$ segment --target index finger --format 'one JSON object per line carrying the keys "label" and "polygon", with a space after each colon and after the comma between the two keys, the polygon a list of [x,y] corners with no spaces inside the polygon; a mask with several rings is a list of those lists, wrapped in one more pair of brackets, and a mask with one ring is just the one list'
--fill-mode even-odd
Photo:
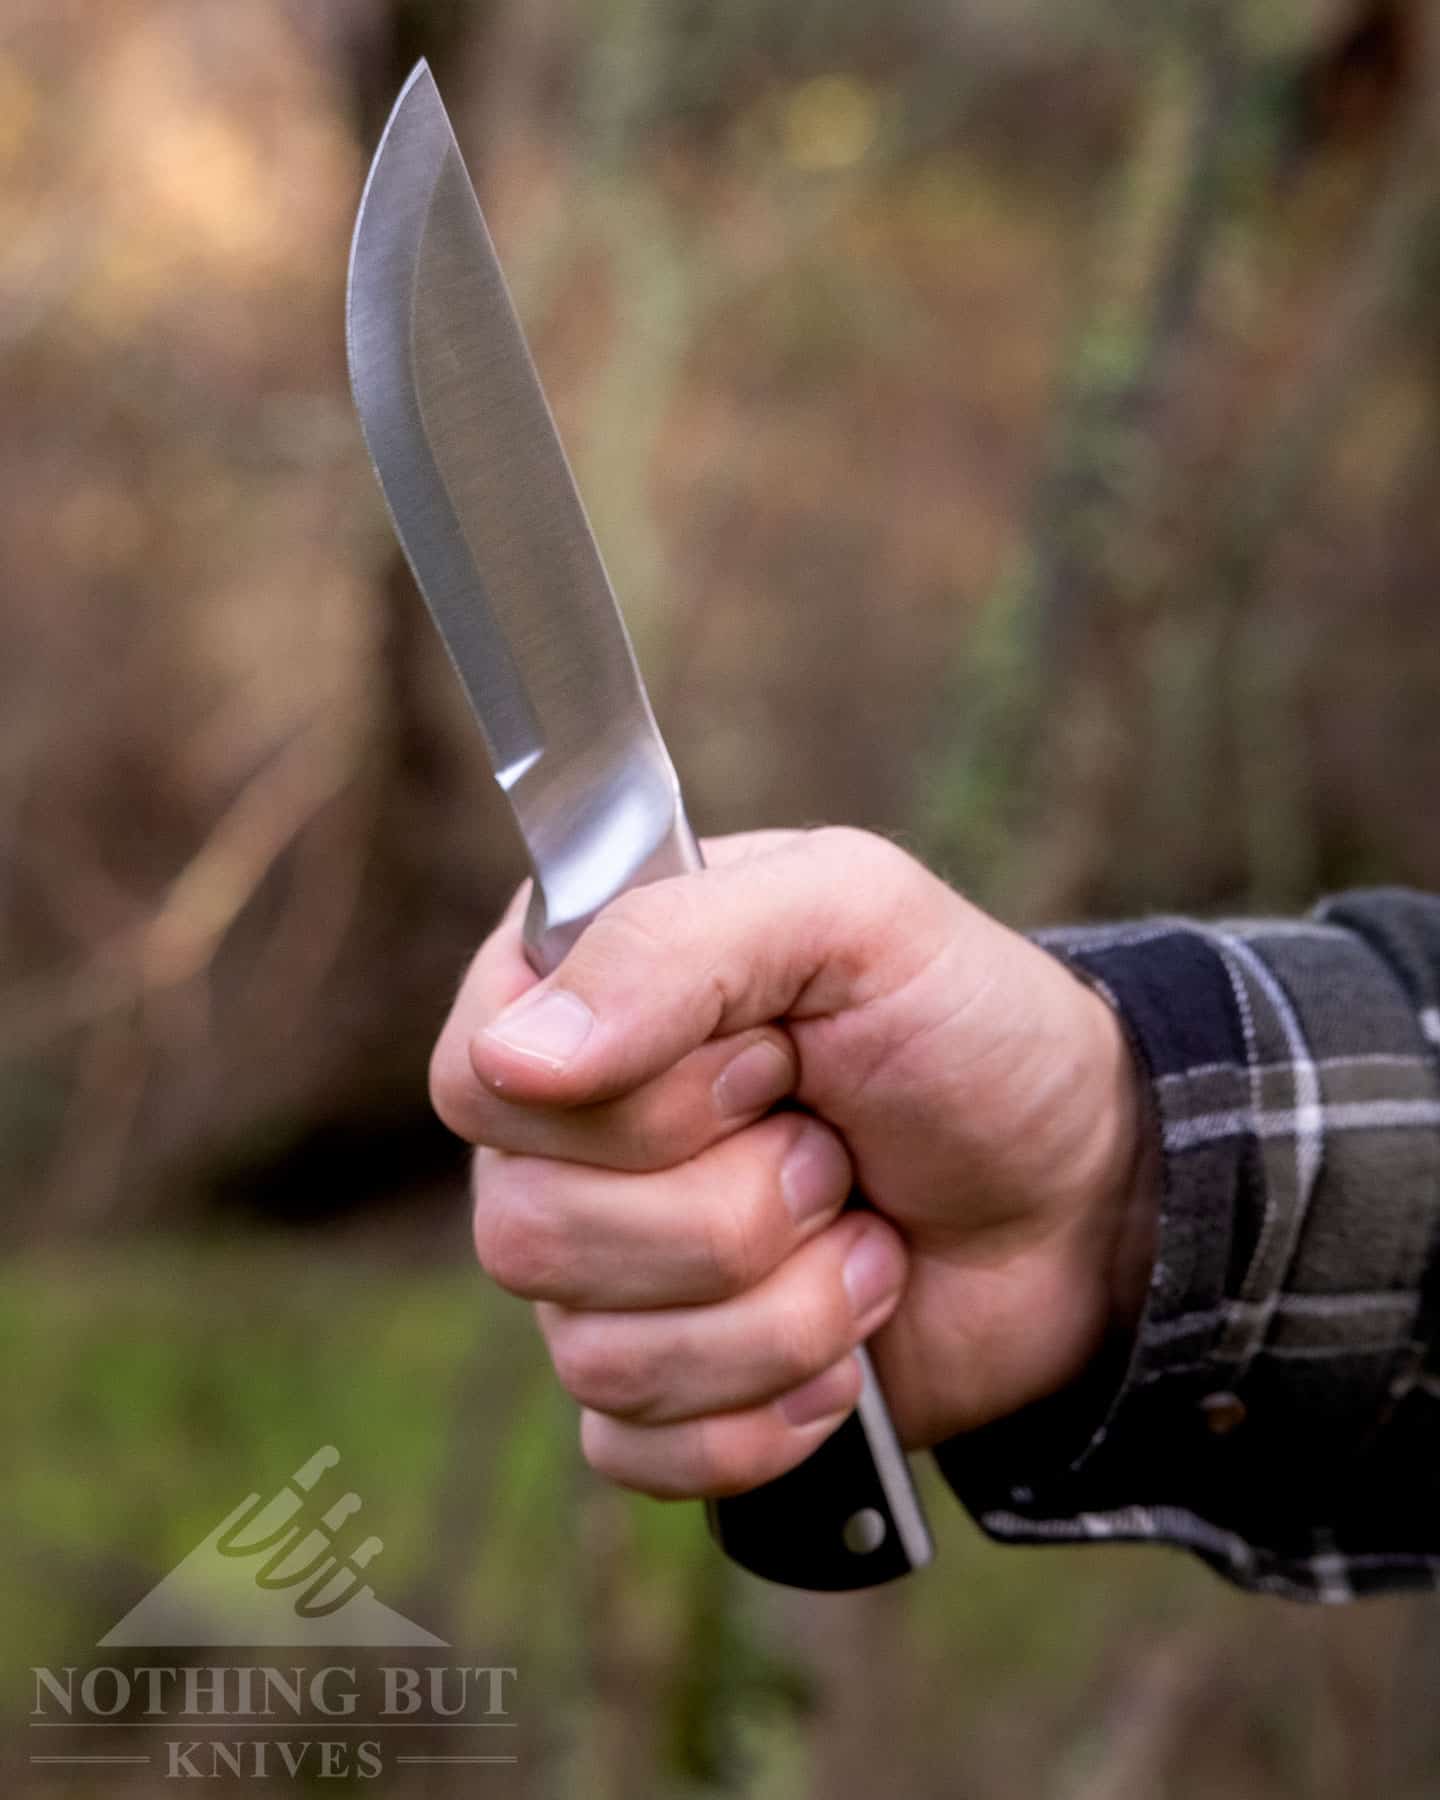
{"label": "index finger", "polygon": [[785,1031],[768,1024],[711,1039],[626,1094],[587,1103],[547,1102],[523,1095],[512,1101],[502,1085],[480,1081],[470,1055],[471,1040],[511,1002],[537,984],[521,950],[520,927],[527,895],[521,893],[473,961],[431,1059],[431,1099],[442,1120],[464,1140],[500,1150],[616,1170],[647,1171],[673,1167],[756,1120],[793,1091],[798,1069],[793,1044]]}
{"label": "index finger", "polygon": [[895,846],[862,832],[831,828],[789,835],[703,869],[629,889],[592,919],[557,969],[476,1031],[469,1046],[474,1073],[490,1089],[534,1104],[582,1105],[631,1091],[710,1039],[778,1020],[837,1016],[903,987],[926,968],[954,936],[955,895]]}
{"label": "index finger", "polygon": [[[488,1021],[539,983],[541,977],[527,961],[523,941],[523,924],[534,882],[527,880],[519,886],[498,922],[482,944],[465,973],[452,1017],[460,1010],[482,1012]],[[707,867],[720,868],[750,859],[789,844],[800,834],[791,830],[775,829],[703,839],[701,845]]]}

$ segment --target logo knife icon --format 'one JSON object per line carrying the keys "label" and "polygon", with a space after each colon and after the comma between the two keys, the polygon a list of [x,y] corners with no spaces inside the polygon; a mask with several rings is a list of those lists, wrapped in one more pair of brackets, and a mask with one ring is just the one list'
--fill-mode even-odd
{"label": "logo knife icon", "polygon": [[[355,228],[347,298],[347,341],[352,387],[364,434],[401,544],[475,711],[494,772],[521,830],[535,875],[524,944],[537,973],[555,968],[593,915],[629,886],[700,869],[701,860],[619,611],[436,84],[422,61],[399,96],[371,167]],[[765,1578],[811,1589],[852,1589],[889,1580],[931,1560],[929,1532],[870,1361],[863,1349],[864,1391],[856,1411],[805,1463],[750,1493],[709,1504],[712,1531],[727,1555]]]}

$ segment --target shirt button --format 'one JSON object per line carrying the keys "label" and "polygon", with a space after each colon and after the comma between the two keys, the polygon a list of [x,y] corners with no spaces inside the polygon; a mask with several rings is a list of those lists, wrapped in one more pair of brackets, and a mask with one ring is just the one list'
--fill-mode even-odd
{"label": "shirt button", "polygon": [[1247,1417],[1247,1406],[1237,1395],[1228,1391],[1217,1391],[1206,1396],[1199,1404],[1206,1426],[1213,1435],[1220,1437],[1228,1435],[1244,1423]]}

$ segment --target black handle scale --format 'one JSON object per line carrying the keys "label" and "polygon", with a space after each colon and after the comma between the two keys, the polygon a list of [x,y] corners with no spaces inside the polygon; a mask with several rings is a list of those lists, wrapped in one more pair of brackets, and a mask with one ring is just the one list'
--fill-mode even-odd
{"label": "black handle scale", "polygon": [[728,1556],[755,1575],[790,1586],[819,1591],[847,1591],[886,1583],[930,1562],[934,1548],[911,1476],[865,1350],[860,1350],[866,1383],[857,1409],[802,1464],[752,1492],[707,1503],[707,1515],[713,1536]]}

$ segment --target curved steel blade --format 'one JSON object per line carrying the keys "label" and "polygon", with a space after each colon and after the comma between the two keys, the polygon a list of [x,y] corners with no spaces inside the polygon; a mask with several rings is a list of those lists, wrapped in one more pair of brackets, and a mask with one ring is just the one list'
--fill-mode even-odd
{"label": "curved steel blade", "polygon": [[536,933],[563,948],[596,909],[635,880],[696,865],[671,763],[659,735],[614,597],[445,110],[428,67],[421,62],[402,91],[374,159],[353,238],[347,300],[347,343],[353,391],[367,442],[402,545],[478,717],[498,780],[510,799],[532,860],[545,913]]}

